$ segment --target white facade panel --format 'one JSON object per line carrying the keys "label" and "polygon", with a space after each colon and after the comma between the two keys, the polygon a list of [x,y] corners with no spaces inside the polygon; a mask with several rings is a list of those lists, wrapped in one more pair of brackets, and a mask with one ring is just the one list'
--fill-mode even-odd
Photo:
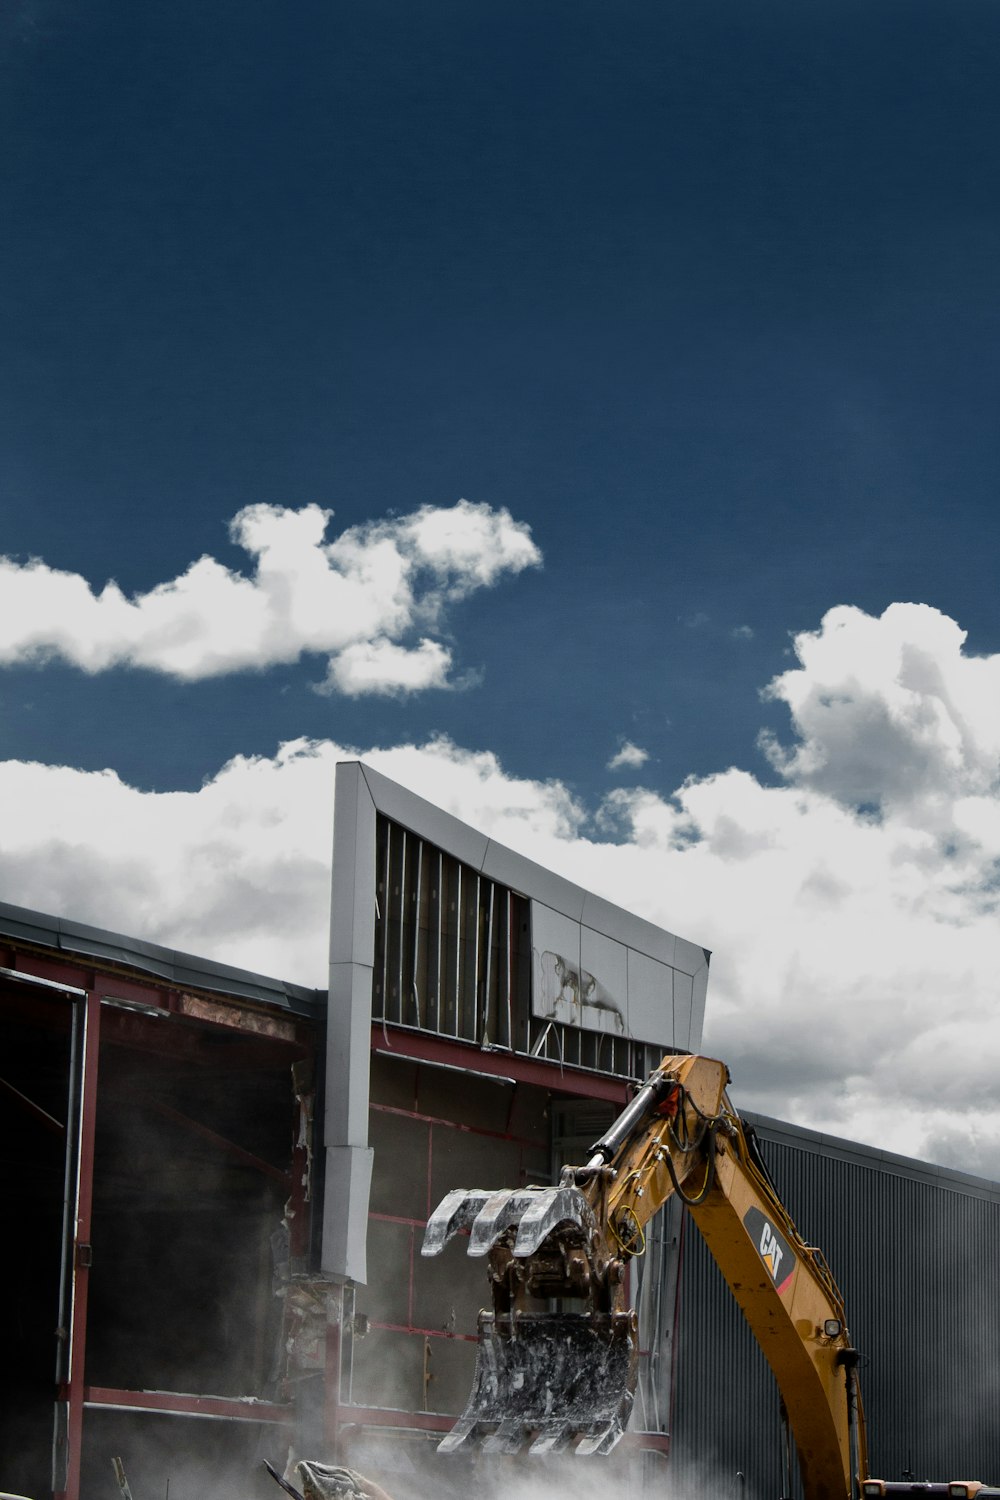
{"label": "white facade panel", "polygon": [[628,998],[630,1026],[635,1037],[661,1044],[665,1047],[670,1043],[681,1045],[676,1034],[673,1003],[673,971],[671,967],[648,956],[630,949],[628,953]]}
{"label": "white facade panel", "polygon": [[693,1050],[692,1041],[694,998],[693,978],[676,968],[673,973],[674,1043],[686,1050]]}
{"label": "white facade panel", "polygon": [[531,901],[532,982],[532,1006],[534,1014],[543,1019],[574,1025],[581,1025],[579,1000],[581,955],[581,928],[579,922],[536,901]]}
{"label": "white facade panel", "polygon": [[673,962],[676,939],[675,935],[632,913],[624,910],[603,898],[587,892],[585,896],[582,918],[585,925],[613,936],[629,948],[668,964]]}
{"label": "white facade panel", "polygon": [[707,965],[706,950],[699,945],[677,936],[675,943],[673,966],[688,975],[693,975]]}
{"label": "white facade panel", "polygon": [[619,1036],[632,1036],[628,1005],[628,950],[625,945],[584,925],[581,929],[580,1024],[590,1030],[603,1031]]}

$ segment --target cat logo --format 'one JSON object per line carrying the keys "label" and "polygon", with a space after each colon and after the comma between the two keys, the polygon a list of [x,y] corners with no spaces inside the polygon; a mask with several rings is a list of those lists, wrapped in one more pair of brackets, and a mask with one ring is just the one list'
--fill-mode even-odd
{"label": "cat logo", "polygon": [[779,1294],[785,1291],[789,1285],[795,1268],[795,1258],[787,1242],[761,1210],[751,1206],[744,1218],[744,1225]]}

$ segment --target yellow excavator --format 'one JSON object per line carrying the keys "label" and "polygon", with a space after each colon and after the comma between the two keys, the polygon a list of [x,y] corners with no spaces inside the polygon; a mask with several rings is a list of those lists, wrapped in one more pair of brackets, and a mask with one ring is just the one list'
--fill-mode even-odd
{"label": "yellow excavator", "polygon": [[[805,1500],[859,1500],[913,1493],[912,1483],[876,1480],[868,1472],[864,1414],[857,1379],[858,1356],[848,1330],[843,1299],[821,1250],[806,1244],[781,1203],[751,1131],[738,1117],[725,1091],[730,1076],[724,1063],[701,1055],[665,1056],[613,1125],[591,1148],[586,1166],[564,1168],[558,1185],[489,1191],[458,1189],[448,1194],[428,1220],[421,1254],[437,1255],[454,1235],[467,1230],[469,1255],[486,1257],[494,1307],[481,1313],[473,1389],[465,1410],[438,1448],[445,1453],[474,1442],[491,1452],[515,1452],[530,1440],[530,1452],[608,1453],[624,1434],[635,1392],[639,1356],[636,1312],[627,1306],[627,1262],[643,1250],[645,1225],[673,1194],[686,1205],[762,1349],[776,1380],[796,1445]],[[1000,1500],[1000,1492],[975,1480],[917,1485],[922,1495],[960,1500]]]}

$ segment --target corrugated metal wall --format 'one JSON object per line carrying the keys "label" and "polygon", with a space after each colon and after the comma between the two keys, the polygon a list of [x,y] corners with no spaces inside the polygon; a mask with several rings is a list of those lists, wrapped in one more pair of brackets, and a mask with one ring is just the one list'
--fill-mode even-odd
{"label": "corrugated metal wall", "polygon": [[[853,1340],[864,1356],[860,1375],[868,1422],[871,1473],[882,1478],[1000,1480],[1000,1186],[843,1145],[788,1127],[758,1122],[763,1149],[782,1198],[806,1239],[822,1248],[844,1293]],[[710,1484],[721,1499],[773,1500],[783,1492],[778,1394],[773,1379],[721,1277],[691,1222],[684,1228],[670,1487]]]}

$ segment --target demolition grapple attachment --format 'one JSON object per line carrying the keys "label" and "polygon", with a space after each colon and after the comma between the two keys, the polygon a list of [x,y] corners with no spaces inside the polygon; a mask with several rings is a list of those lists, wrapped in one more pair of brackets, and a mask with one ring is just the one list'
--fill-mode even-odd
{"label": "demolition grapple attachment", "polygon": [[561,1183],[559,1187],[506,1189],[491,1193],[480,1190],[457,1189],[447,1195],[428,1220],[421,1252],[424,1257],[438,1254],[452,1237],[463,1230],[470,1230],[468,1253],[472,1257],[486,1256],[508,1231],[517,1228],[512,1253],[520,1259],[533,1255],[550,1232],[560,1226],[574,1226],[589,1238],[596,1232],[596,1221],[590,1205],[577,1188]]}
{"label": "demolition grapple attachment", "polygon": [[632,1406],[635,1383],[632,1369],[636,1347],[635,1316],[628,1312],[588,1316],[553,1313],[495,1315],[484,1311],[480,1316],[476,1367],[471,1395],[455,1426],[439,1445],[439,1452],[453,1452],[467,1442],[480,1442],[484,1452],[509,1453],[518,1451],[529,1437],[531,1454],[559,1452],[576,1442],[576,1453],[608,1453],[623,1435]]}
{"label": "demolition grapple attachment", "polygon": [[[437,1255],[454,1235],[468,1230],[468,1254],[488,1257],[495,1310],[480,1313],[476,1368],[471,1395],[455,1426],[438,1448],[448,1453],[468,1442],[481,1442],[484,1452],[515,1452],[530,1438],[532,1454],[557,1452],[575,1443],[580,1454],[609,1452],[622,1435],[632,1406],[636,1377],[637,1344],[635,1315],[620,1305],[620,1277],[600,1262],[597,1221],[592,1205],[568,1175],[559,1186],[483,1192],[458,1189],[446,1196],[428,1222],[421,1254]],[[579,1312],[544,1312],[551,1298],[578,1299]]]}
{"label": "demolition grapple attachment", "polygon": [[727,1070],[721,1062],[687,1054],[665,1057],[591,1150],[585,1166],[564,1168],[558,1186],[487,1191],[459,1189],[448,1194],[428,1221],[421,1253],[436,1256],[455,1234],[467,1233],[469,1255],[487,1258],[493,1308],[481,1313],[473,1391],[458,1423],[438,1447],[445,1452],[479,1440],[487,1451],[513,1452],[530,1439],[532,1452],[549,1452],[575,1444],[576,1453],[608,1453],[623,1434],[633,1402],[638,1370],[637,1319],[626,1303],[626,1264],[644,1248],[644,1225],[674,1191],[691,1207],[704,1202],[714,1183],[716,1136],[733,1130],[723,1104]]}

